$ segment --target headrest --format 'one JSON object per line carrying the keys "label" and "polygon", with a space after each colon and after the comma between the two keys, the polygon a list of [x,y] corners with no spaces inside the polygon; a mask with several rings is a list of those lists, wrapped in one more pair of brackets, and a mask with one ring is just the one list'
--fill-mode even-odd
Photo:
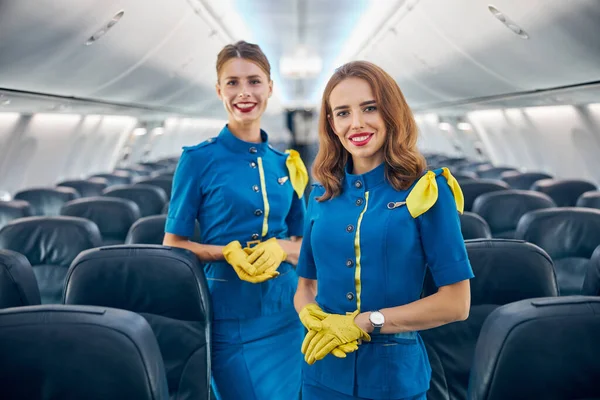
{"label": "headrest", "polygon": [[476,198],[473,204],[473,212],[478,214],[484,218],[489,225],[492,233],[495,237],[501,237],[510,238],[514,237],[514,232],[521,217],[526,213],[533,210],[554,207],[555,205],[551,198],[540,192],[521,190],[505,190],[495,192],[485,193]]}
{"label": "headrest", "polygon": [[128,184],[131,183],[132,178],[130,174],[126,172],[122,171],[116,171],[112,173],[101,173],[95,174],[90,176],[90,178],[103,178],[107,180],[109,186],[124,184]]}
{"label": "headrest", "polygon": [[565,297],[521,300],[498,308],[487,317],[477,343],[469,382],[470,400],[578,399],[600,399],[600,364],[598,360],[600,353],[600,297],[569,296]]}
{"label": "headrest", "polygon": [[460,216],[461,229],[463,237],[466,240],[470,239],[485,238],[491,238],[491,232],[489,227],[486,221],[480,216],[472,212],[465,211]]}
{"label": "headrest", "polygon": [[121,168],[117,168],[113,171],[116,172],[120,171],[123,172],[128,173],[132,176],[136,177],[141,176],[148,176],[154,171],[150,168],[138,165],[133,166]]}
{"label": "headrest", "polygon": [[164,206],[162,210],[162,214],[168,214],[169,209],[170,201],[167,201]]}
{"label": "headrest", "polygon": [[129,200],[119,198],[105,197],[92,197],[88,198],[74,200],[65,204],[61,211],[62,215],[85,218],[91,220],[98,226],[104,242],[113,241],[124,243],[125,239],[130,228],[134,222],[140,218],[140,212],[137,204]]}
{"label": "headrest", "polygon": [[83,252],[73,261],[66,278],[65,295],[65,304],[92,304],[131,310],[137,313],[147,313],[184,321],[203,321],[211,319],[210,296],[200,262],[192,252],[183,249],[149,245],[122,245],[93,249]]}
{"label": "headrest", "polygon": [[56,305],[52,306],[32,306],[0,310],[0,371],[0,397],[23,400],[54,399],[87,399],[91,400],[128,399],[168,400],[168,392],[163,361],[153,331],[143,317],[129,311],[97,307]]}
{"label": "headrest", "polygon": [[14,219],[21,218],[33,215],[33,209],[30,204],[26,201],[22,200],[13,200],[11,201],[0,201],[0,229],[10,221]]}
{"label": "headrest", "polygon": [[589,259],[600,241],[600,210],[574,207],[563,207],[533,211],[523,216],[517,227],[515,238],[534,243],[542,248],[555,260],[568,257],[579,257]]}
{"label": "headrest", "polygon": [[471,211],[473,204],[474,200],[480,195],[484,193],[503,190],[508,190],[509,186],[504,182],[496,180],[488,179],[480,179],[476,181],[466,182],[460,184],[464,197],[464,211]]}
{"label": "headrest", "polygon": [[518,172],[517,168],[511,167],[502,167],[484,166],[480,166],[475,171],[479,177],[486,179],[499,179],[503,173],[509,171],[513,171]]}
{"label": "headrest", "polygon": [[501,174],[500,178],[509,185],[512,189],[529,190],[534,183],[539,180],[548,179],[552,179],[552,176],[544,173],[536,172],[531,172],[521,173],[517,171],[506,171]]}
{"label": "headrest", "polygon": [[116,185],[106,189],[102,195],[105,196],[121,198],[133,201],[138,205],[142,217],[161,214],[164,205],[168,199],[164,191],[158,187],[150,185]]}
{"label": "headrest", "polygon": [[81,218],[62,216],[57,217],[28,217],[12,221],[0,230],[0,248],[8,249],[24,254],[32,265],[55,265],[68,266],[81,251],[101,245],[101,237],[97,226],[91,221]]}
{"label": "headrest", "polygon": [[595,250],[590,259],[587,268],[586,273],[582,287],[582,294],[592,296],[600,296],[600,244]]}
{"label": "headrest", "polygon": [[591,208],[600,209],[600,191],[589,191],[582,194],[578,199],[576,205],[578,207],[584,207]]}
{"label": "headrest", "polygon": [[0,249],[0,308],[7,308],[41,304],[40,294],[35,276],[32,268],[26,257],[16,252]]}
{"label": "headrest", "polygon": [[528,298],[558,296],[558,288],[552,260],[546,252],[534,244],[508,239],[478,239],[466,241],[466,248],[475,278],[471,279],[471,305],[493,304],[501,305]]}
{"label": "headrest", "polygon": [[597,189],[596,185],[588,181],[567,179],[562,180],[556,179],[545,179],[537,181],[532,185],[531,190],[539,191],[546,194],[552,198],[558,207],[571,207],[575,205],[579,197],[584,193],[588,191],[596,191]]}
{"label": "headrest", "polygon": [[[127,244],[147,244],[162,245],[164,237],[167,215],[161,214],[141,218],[132,225],[127,235],[125,242]],[[198,222],[196,220],[194,236],[188,239],[190,240],[199,243],[201,242]]]}
{"label": "headrest", "polygon": [[171,195],[173,178],[168,177],[164,176],[156,176],[158,177],[143,178],[135,182],[138,185],[151,185],[159,187],[164,190],[167,197],[167,200],[170,199]]}
{"label": "headrest", "polygon": [[[88,197],[99,196],[102,192],[108,185],[107,181],[102,178],[97,178],[97,180],[71,180],[63,181],[57,184],[58,187],[70,187],[75,189],[79,193],[81,197]],[[97,181],[101,179],[103,181]]]}
{"label": "headrest", "polygon": [[59,215],[62,204],[80,197],[79,193],[75,189],[68,187],[57,187],[55,188],[34,188],[21,191],[15,194],[14,199],[27,201],[31,204],[34,214],[34,215],[55,216]]}

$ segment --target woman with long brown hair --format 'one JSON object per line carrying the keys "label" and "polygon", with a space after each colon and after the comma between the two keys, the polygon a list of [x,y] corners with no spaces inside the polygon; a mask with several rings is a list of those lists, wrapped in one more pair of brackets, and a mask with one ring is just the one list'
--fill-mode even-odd
{"label": "woman with long brown hair", "polygon": [[[229,400],[296,399],[300,391],[302,357],[299,350],[304,332],[293,306],[293,295],[298,280],[294,268],[299,255],[305,210],[303,195],[308,179],[306,169],[296,151],[279,152],[269,145],[267,133],[261,129],[260,121],[272,91],[269,62],[259,46],[242,41],[225,47],[218,54],[216,91],[228,114],[228,122],[217,136],[195,146],[184,148],[174,178],[172,194],[163,244],[192,250],[204,264],[212,299],[213,318],[212,335],[212,376],[217,399]],[[193,235],[196,220],[200,226],[201,244],[187,240]]]}
{"label": "woman with long brown hair", "polygon": [[[427,172],[424,159],[416,147],[418,131],[411,111],[394,79],[379,67],[369,62],[355,61],[338,68],[329,81],[323,95],[319,126],[320,148],[313,166],[313,174],[318,182],[310,194],[303,241],[297,270],[300,277],[294,301],[301,320],[308,331],[301,347],[306,361],[303,372],[303,399],[425,399],[432,371],[419,331],[467,318],[470,306],[469,279],[473,277],[460,228],[459,215],[463,210],[464,201],[460,187],[447,168]],[[436,294],[420,299],[427,267],[439,289]]]}

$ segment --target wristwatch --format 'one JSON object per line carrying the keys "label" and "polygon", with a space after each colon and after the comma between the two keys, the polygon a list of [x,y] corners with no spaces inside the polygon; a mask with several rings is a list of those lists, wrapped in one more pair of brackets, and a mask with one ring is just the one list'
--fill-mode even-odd
{"label": "wristwatch", "polygon": [[379,311],[372,311],[369,316],[369,320],[374,328],[373,332],[371,333],[375,334],[379,334],[381,329],[383,326],[385,322],[385,318],[383,314]]}

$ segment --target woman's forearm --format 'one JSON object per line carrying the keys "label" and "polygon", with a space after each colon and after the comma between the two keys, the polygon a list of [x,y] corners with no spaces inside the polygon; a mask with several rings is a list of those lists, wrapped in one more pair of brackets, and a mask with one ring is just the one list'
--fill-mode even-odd
{"label": "woman's forearm", "polygon": [[[463,281],[439,289],[437,293],[405,305],[378,310],[385,316],[385,323],[380,333],[389,334],[430,329],[449,323],[467,319],[470,306],[470,292],[469,281]],[[358,326],[368,332],[373,330],[369,317],[370,312],[365,312],[358,315],[355,320]]]}
{"label": "woman's forearm", "polygon": [[168,246],[182,248],[192,251],[202,262],[221,261],[225,260],[222,252],[224,247],[222,246],[201,244],[190,241],[186,238],[166,233],[162,245]]}
{"label": "woman's forearm", "polygon": [[307,304],[316,302],[315,300],[317,291],[316,289],[317,285],[317,281],[303,278],[299,278],[298,285],[294,298],[294,306],[298,314]]}
{"label": "woman's forearm", "polygon": [[302,243],[302,237],[291,236],[290,240],[285,240],[279,239],[277,240],[280,245],[287,254],[285,261],[293,265],[297,265],[299,257],[301,247]]}

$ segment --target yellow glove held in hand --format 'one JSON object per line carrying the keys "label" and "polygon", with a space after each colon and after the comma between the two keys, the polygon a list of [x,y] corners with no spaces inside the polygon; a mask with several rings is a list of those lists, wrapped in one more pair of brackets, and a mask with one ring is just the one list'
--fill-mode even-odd
{"label": "yellow glove held in hand", "polygon": [[278,243],[276,238],[272,238],[259,244],[252,248],[245,248],[244,250],[248,255],[247,261],[256,269],[258,275],[267,272],[274,272],[278,268],[282,261],[286,259],[287,255],[283,249]]}
{"label": "yellow glove held in hand", "polygon": [[[325,312],[315,303],[309,303],[300,311],[299,316],[302,323],[308,331],[302,346],[302,353],[306,355],[306,349],[312,338],[316,335],[317,331],[311,328],[320,329],[321,327],[321,321],[331,314]],[[347,353],[355,351],[358,349],[358,341],[355,340],[348,343],[343,344],[335,348],[331,352],[331,354],[339,358],[345,358]]]}
{"label": "yellow glove held in hand", "polygon": [[277,276],[279,273],[275,271],[264,273],[258,273],[257,269],[248,261],[248,256],[244,250],[243,250],[239,241],[233,241],[224,247],[223,252],[225,259],[234,269],[234,270],[240,279],[246,281],[253,283],[260,283]]}
{"label": "yellow glove held in hand", "polygon": [[322,359],[334,349],[360,339],[367,341],[371,340],[369,335],[355,324],[354,319],[360,311],[357,310],[351,314],[347,315],[331,314],[317,324],[312,325],[314,328],[306,336],[302,347],[302,351],[305,356],[305,361],[311,365],[316,361]]}

